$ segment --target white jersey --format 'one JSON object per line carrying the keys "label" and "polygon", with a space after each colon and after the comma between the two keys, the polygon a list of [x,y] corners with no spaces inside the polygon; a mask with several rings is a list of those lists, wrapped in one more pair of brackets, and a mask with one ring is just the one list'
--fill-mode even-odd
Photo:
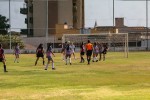
{"label": "white jersey", "polygon": [[93,53],[99,53],[99,49],[97,45],[95,46],[94,47]]}
{"label": "white jersey", "polygon": [[75,51],[75,45],[72,45],[70,46],[73,54]]}

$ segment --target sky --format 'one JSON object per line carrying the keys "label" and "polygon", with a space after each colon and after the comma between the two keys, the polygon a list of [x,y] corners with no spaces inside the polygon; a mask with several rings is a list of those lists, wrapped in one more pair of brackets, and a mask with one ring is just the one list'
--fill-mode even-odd
{"label": "sky", "polygon": [[[98,26],[112,26],[113,24],[113,0],[85,0],[85,27],[94,27],[95,21],[96,21]],[[114,5],[115,13],[115,17],[124,17],[124,22],[126,26],[146,26],[146,2],[145,0],[141,1],[127,1],[115,0],[115,7]],[[21,9],[24,5],[24,0],[11,0],[11,27],[14,28],[26,28],[26,24],[24,22],[26,16],[21,14],[20,13],[20,7]],[[6,18],[9,18],[9,4],[8,0],[0,0],[0,14],[1,14],[8,17]],[[149,6],[150,4],[150,0],[148,4]],[[150,7],[150,5],[149,7],[148,10]],[[150,20],[149,23],[150,25]],[[150,10],[149,11],[150,13]],[[149,15],[150,17],[150,14]]]}

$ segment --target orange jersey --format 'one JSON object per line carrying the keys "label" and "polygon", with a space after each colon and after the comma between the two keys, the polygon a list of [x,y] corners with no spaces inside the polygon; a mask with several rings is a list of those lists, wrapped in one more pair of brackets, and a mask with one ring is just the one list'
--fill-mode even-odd
{"label": "orange jersey", "polygon": [[86,50],[93,50],[93,45],[91,43],[87,43],[89,44],[86,44]]}

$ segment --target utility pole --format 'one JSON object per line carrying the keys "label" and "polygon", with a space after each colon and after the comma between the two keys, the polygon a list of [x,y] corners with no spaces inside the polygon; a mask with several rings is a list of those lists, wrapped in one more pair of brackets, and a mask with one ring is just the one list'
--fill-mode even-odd
{"label": "utility pole", "polygon": [[10,51],[11,49],[11,45],[12,47],[11,42],[11,13],[10,9],[11,11],[10,4],[10,0],[9,1],[9,23],[10,27],[9,28],[9,32],[10,44]]}

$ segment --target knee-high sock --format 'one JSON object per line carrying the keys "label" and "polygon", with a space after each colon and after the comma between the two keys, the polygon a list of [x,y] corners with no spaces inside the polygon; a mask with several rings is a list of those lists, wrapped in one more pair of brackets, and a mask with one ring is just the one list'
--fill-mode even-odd
{"label": "knee-high sock", "polygon": [[7,72],[6,67],[6,65],[4,65],[4,72]]}
{"label": "knee-high sock", "polygon": [[54,66],[54,62],[52,62],[52,68],[56,68]]}
{"label": "knee-high sock", "polygon": [[14,62],[16,62],[17,58],[15,58]]}
{"label": "knee-high sock", "polygon": [[82,57],[83,62],[84,62],[84,58]]}
{"label": "knee-high sock", "polygon": [[69,58],[69,62],[71,63],[71,58]]}
{"label": "knee-high sock", "polygon": [[95,60],[97,60],[97,57],[95,57]]}
{"label": "knee-high sock", "polygon": [[17,58],[17,62],[19,62],[19,58]]}
{"label": "knee-high sock", "polygon": [[43,66],[45,63],[45,61],[43,61]]}
{"label": "knee-high sock", "polygon": [[67,65],[67,60],[68,60],[66,57],[66,63]]}
{"label": "knee-high sock", "polygon": [[45,67],[45,69],[48,69],[49,64],[48,63]]}

